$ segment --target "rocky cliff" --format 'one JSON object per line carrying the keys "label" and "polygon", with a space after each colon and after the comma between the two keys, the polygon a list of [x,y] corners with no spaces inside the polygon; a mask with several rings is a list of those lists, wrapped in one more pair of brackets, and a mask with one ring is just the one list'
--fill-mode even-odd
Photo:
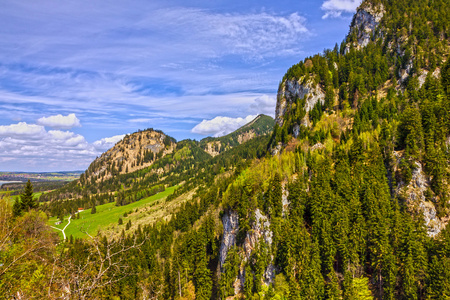
{"label": "rocky cliff", "polygon": [[[438,235],[443,228],[445,228],[447,221],[438,217],[435,206],[433,202],[434,199],[427,199],[426,195],[427,191],[430,187],[430,177],[424,172],[421,162],[415,161],[412,168],[412,175],[409,182],[404,182],[403,180],[399,180],[395,191],[397,195],[403,198],[406,202],[409,211],[413,214],[423,217],[427,232],[430,237],[434,237]],[[394,157],[396,157],[396,163],[395,170],[398,172],[400,162],[404,159],[399,152],[394,152]]]}
{"label": "rocky cliff", "polygon": [[[319,102],[324,103],[325,98],[325,94],[322,90],[319,84],[315,84],[312,78],[306,79],[306,75],[297,80],[285,80],[280,87],[277,94],[277,101],[275,117],[276,125],[277,123],[280,127],[284,125],[283,124],[284,116],[287,109],[297,98],[301,99],[305,99],[305,104],[304,108],[307,113],[312,110],[315,105]],[[306,126],[308,125],[308,118],[306,117],[302,119],[302,124]]]}
{"label": "rocky cliff", "polygon": [[385,13],[383,4],[375,5],[369,2],[364,2],[358,9],[356,14],[354,16],[350,28],[349,38],[351,40],[347,43],[345,52],[347,53],[350,50],[351,46],[355,47],[356,49],[360,49],[367,46],[371,40],[375,39],[381,35],[381,33],[377,33],[376,29],[377,29]]}

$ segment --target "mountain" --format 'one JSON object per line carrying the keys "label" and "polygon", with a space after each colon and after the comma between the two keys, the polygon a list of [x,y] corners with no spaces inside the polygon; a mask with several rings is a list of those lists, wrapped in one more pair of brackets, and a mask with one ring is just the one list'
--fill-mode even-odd
{"label": "mountain", "polygon": [[[138,135],[132,135],[97,160],[85,177],[45,196],[40,213],[32,211],[21,216],[12,217],[7,205],[2,202],[0,218],[7,215],[4,228],[18,228],[7,234],[1,263],[11,267],[3,272],[0,292],[11,297],[59,298],[184,299],[446,299],[450,297],[450,172],[450,37],[449,0],[418,1],[365,0],[357,10],[345,40],[322,53],[304,59],[287,70],[278,88],[275,124],[271,133],[242,142],[264,117],[223,138],[163,143],[160,135],[151,138],[162,146],[144,168],[130,170],[145,154],[138,141]],[[91,210],[81,216],[102,227],[92,234],[57,244],[45,223],[44,212],[53,217],[74,214],[81,207]],[[162,197],[139,207],[142,202],[153,200],[156,192]],[[16,257],[27,257],[26,263],[15,263]]]}
{"label": "mountain", "polygon": [[84,175],[80,177],[80,183],[82,184],[87,181],[105,180],[117,175],[129,173],[150,166],[158,158],[163,157],[168,154],[173,152],[176,147],[176,140],[164,134],[163,132],[151,129],[139,131],[125,137],[114,146],[92,162]]}
{"label": "mountain", "polygon": [[[348,37],[341,45],[320,55],[308,58],[288,70],[278,90],[276,112],[276,127],[272,141],[272,153],[278,153],[291,138],[302,140],[308,136],[311,148],[322,147],[324,143],[339,145],[345,143],[350,133],[357,136],[363,133],[390,131],[390,141],[381,141],[391,148],[384,153],[391,191],[398,197],[405,197],[411,211],[422,211],[430,234],[435,235],[446,225],[449,211],[442,189],[434,190],[431,181],[436,181],[436,165],[435,148],[448,146],[448,102],[445,98],[445,91],[448,87],[440,86],[442,68],[449,52],[447,22],[439,19],[440,13],[426,6],[442,7],[443,2],[419,5],[404,2],[364,1],[353,18]],[[447,180],[441,177],[442,182],[436,185],[447,186]],[[439,172],[448,173],[445,163]],[[403,92],[398,96],[404,99],[396,99],[397,90]],[[436,127],[431,128],[429,122],[437,122]],[[416,15],[423,8],[422,14]],[[416,126],[415,131],[409,126]],[[423,139],[428,136],[428,143]],[[437,139],[436,130],[440,132]],[[393,127],[398,126],[397,132]]]}
{"label": "mountain", "polygon": [[231,148],[241,144],[253,138],[258,136],[270,134],[272,132],[274,124],[274,120],[269,116],[264,115],[260,114],[255,119],[231,133],[227,135],[217,138],[213,138],[209,137],[201,140],[200,145],[206,152],[213,156],[215,156]]}

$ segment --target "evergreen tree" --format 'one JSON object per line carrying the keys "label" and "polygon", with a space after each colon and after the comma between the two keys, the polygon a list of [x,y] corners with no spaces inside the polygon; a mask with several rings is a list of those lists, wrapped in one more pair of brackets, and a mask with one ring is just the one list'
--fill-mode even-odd
{"label": "evergreen tree", "polygon": [[38,207],[38,205],[35,201],[33,197],[33,187],[30,181],[31,180],[28,180],[23,193],[22,193],[20,197],[22,205],[22,209],[25,211],[29,211],[30,209],[34,209]]}
{"label": "evergreen tree", "polygon": [[18,199],[14,202],[13,207],[13,212],[14,216],[20,216],[24,212],[30,211],[32,209],[36,209],[38,206],[33,197],[33,187],[30,180],[28,180],[23,193],[20,195],[20,199]]}

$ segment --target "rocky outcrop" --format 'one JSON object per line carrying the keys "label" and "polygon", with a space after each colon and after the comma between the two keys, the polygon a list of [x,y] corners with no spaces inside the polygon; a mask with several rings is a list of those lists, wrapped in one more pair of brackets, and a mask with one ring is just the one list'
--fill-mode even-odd
{"label": "rocky outcrop", "polygon": [[221,271],[226,259],[228,251],[232,246],[236,245],[236,236],[239,230],[239,219],[238,214],[234,211],[229,211],[224,214],[222,218],[223,228],[223,236],[219,252],[219,260]]}
{"label": "rocky outcrop", "polygon": [[[255,221],[251,229],[247,234],[243,245],[245,257],[244,258],[245,260],[249,260],[253,251],[254,251],[260,242],[263,241],[266,247],[269,251],[269,254],[272,246],[273,238],[273,233],[270,228],[270,222],[267,216],[263,215],[259,209],[256,209],[255,214]],[[273,257],[271,254],[269,263],[264,273],[263,280],[264,284],[269,285],[273,283],[275,276],[275,268],[273,264]],[[242,288],[245,280],[245,276],[241,276]],[[243,271],[241,275],[244,275]]]}
{"label": "rocky outcrop", "polygon": [[237,140],[239,144],[241,144],[250,140],[257,136],[254,130],[250,130],[250,131],[242,133],[243,134],[238,135]]}
{"label": "rocky outcrop", "polygon": [[413,69],[413,63],[411,59],[406,65],[404,69],[399,69],[399,75],[400,77],[399,82],[401,83],[405,83],[408,78],[411,74]]}
{"label": "rocky outcrop", "polygon": [[429,188],[430,178],[424,172],[420,162],[414,162],[414,167],[412,171],[412,178],[408,184],[401,182],[398,185],[396,192],[398,194],[402,193],[406,199],[408,209],[413,213],[423,216],[425,225],[427,228],[427,234],[431,237],[435,237],[443,229],[445,225],[439,218],[436,213],[435,205],[425,197],[425,191]]}
{"label": "rocky outcrop", "polygon": [[244,241],[244,251],[246,260],[250,259],[252,251],[256,248],[260,241],[262,239],[269,248],[272,244],[273,233],[270,229],[270,223],[267,217],[258,209],[256,209],[255,214],[255,221],[253,225],[251,230],[248,232]]}
{"label": "rocky outcrop", "polygon": [[[302,76],[298,81],[292,80],[286,80],[281,86],[278,92],[277,99],[275,122],[281,127],[283,124],[283,118],[286,112],[286,110],[293,102],[297,98],[301,99],[305,98],[306,102],[304,108],[307,113],[312,110],[319,100],[322,105],[325,100],[325,95],[324,93],[318,84],[314,84],[313,79],[310,78],[306,83],[305,81],[305,76]],[[302,122],[306,127],[308,124],[308,119],[306,116]]]}
{"label": "rocky outcrop", "polygon": [[[249,261],[252,257],[253,251],[259,247],[260,243],[264,243],[264,249],[271,253],[270,251],[273,241],[273,233],[270,228],[270,220],[258,209],[254,212],[255,220],[250,230],[246,234],[243,244],[238,247],[242,250],[238,251],[243,262]],[[224,233],[219,252],[219,261],[221,272],[226,259],[227,254],[230,248],[236,244],[236,236],[239,230],[238,217],[237,213],[233,211],[229,211],[224,214],[222,220],[224,229]],[[273,284],[276,272],[276,269],[273,263],[274,256],[270,255],[269,260],[262,279],[264,284],[268,285]],[[235,295],[241,294],[244,290],[245,275],[246,276],[250,274],[245,274],[245,264],[241,264],[238,275],[233,285],[234,287]]]}
{"label": "rocky outcrop", "polygon": [[207,143],[205,149],[204,147],[204,151],[214,157],[220,154],[221,148],[222,146],[220,141],[213,141]]}
{"label": "rocky outcrop", "polygon": [[289,207],[290,203],[288,199],[289,195],[289,191],[286,186],[286,184],[288,183],[284,182],[282,184],[282,212],[283,218],[289,210]]}
{"label": "rocky outcrop", "polygon": [[352,45],[357,49],[367,46],[371,39],[376,33],[376,29],[380,23],[384,15],[385,11],[383,5],[381,4],[375,7],[370,3],[366,3],[359,8],[357,12],[354,16],[351,26],[350,32],[350,36],[354,34],[356,35],[356,40],[353,44],[349,43],[346,46],[346,54],[349,50]]}

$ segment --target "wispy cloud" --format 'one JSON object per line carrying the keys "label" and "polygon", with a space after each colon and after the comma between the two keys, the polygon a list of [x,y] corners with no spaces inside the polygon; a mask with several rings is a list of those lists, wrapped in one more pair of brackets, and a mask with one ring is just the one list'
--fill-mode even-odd
{"label": "wispy cloud", "polygon": [[321,17],[324,19],[331,17],[331,18],[336,17],[341,17],[343,12],[344,13],[354,13],[359,5],[361,4],[362,0],[327,0],[322,3],[321,9],[325,12],[323,16]]}

